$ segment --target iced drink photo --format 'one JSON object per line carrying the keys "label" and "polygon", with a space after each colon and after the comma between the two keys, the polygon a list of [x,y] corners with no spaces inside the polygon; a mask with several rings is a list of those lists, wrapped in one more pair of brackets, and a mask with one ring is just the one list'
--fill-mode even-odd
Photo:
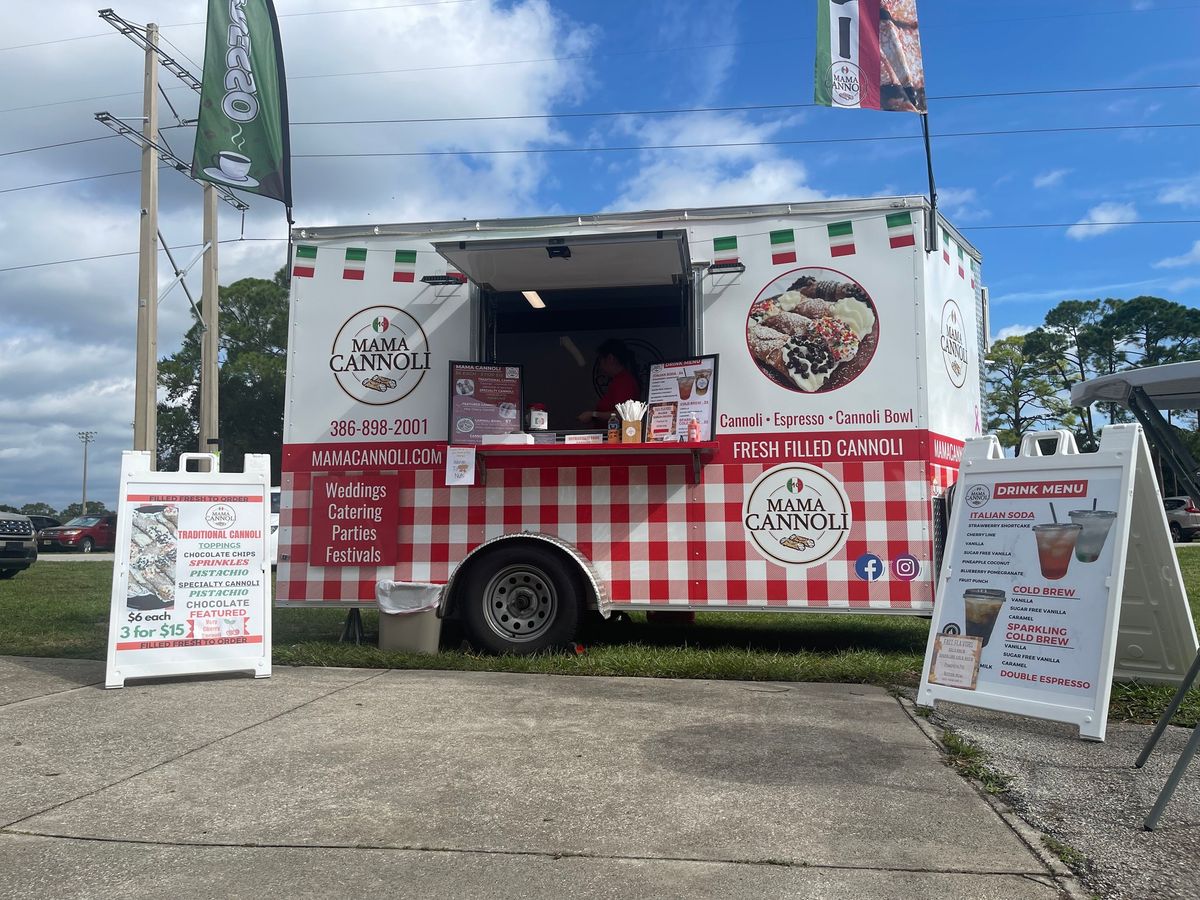
{"label": "iced drink photo", "polygon": [[711,381],[712,369],[700,368],[695,371],[695,389],[698,396],[702,396],[707,395]]}
{"label": "iced drink photo", "polygon": [[987,645],[1001,609],[1006,598],[1005,591],[990,589],[968,589],[964,593],[966,635],[980,638],[983,646]]}
{"label": "iced drink photo", "polygon": [[1037,545],[1042,576],[1048,580],[1059,580],[1065,576],[1081,530],[1083,526],[1073,523],[1038,524],[1032,528]]}
{"label": "iced drink photo", "polygon": [[1094,562],[1099,558],[1117,514],[1113,511],[1095,510],[1076,510],[1069,513],[1071,522],[1081,527],[1074,551],[1076,559],[1085,563]]}
{"label": "iced drink photo", "polygon": [[678,376],[677,385],[678,383],[678,392],[680,399],[690,399],[693,387],[697,378],[693,375],[688,376]]}

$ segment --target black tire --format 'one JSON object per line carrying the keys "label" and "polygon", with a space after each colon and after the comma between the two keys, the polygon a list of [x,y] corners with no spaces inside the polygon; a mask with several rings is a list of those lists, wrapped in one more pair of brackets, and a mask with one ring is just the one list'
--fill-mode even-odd
{"label": "black tire", "polygon": [[87,554],[93,552],[94,548],[94,540],[89,537],[85,537],[82,542],[80,548],[81,552]]}
{"label": "black tire", "polygon": [[555,550],[527,542],[518,545],[502,546],[486,551],[469,563],[456,590],[456,611],[470,644],[491,653],[526,655],[568,644],[576,636],[584,594],[577,573]]}
{"label": "black tire", "polygon": [[1171,522],[1169,525],[1170,532],[1173,543],[1181,543],[1185,541],[1181,527],[1177,522]]}
{"label": "black tire", "polygon": [[13,569],[0,569],[0,580],[12,579],[21,570]]}

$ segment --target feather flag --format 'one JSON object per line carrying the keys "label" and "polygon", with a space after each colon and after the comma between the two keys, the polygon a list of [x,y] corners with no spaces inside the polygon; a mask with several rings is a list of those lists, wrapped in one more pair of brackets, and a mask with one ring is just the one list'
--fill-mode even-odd
{"label": "feather flag", "polygon": [[819,104],[834,107],[926,113],[925,82],[915,0],[817,0],[818,14],[814,100]]}

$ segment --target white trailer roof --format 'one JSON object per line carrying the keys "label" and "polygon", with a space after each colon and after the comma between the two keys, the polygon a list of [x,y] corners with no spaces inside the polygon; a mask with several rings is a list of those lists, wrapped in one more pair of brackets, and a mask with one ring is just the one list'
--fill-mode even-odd
{"label": "white trailer roof", "polygon": [[1099,377],[1076,385],[1072,388],[1071,401],[1073,406],[1085,406],[1098,401],[1125,402],[1132,387],[1141,387],[1160,410],[1177,409],[1200,409],[1200,361],[1190,361],[1126,371]]}

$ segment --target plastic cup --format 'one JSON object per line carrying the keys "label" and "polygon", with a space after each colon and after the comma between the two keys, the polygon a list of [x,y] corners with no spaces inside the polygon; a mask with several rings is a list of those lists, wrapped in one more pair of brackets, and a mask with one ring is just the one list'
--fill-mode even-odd
{"label": "plastic cup", "polygon": [[695,391],[698,396],[703,396],[707,394],[711,383],[712,369],[697,369],[695,372]]}
{"label": "plastic cup", "polygon": [[1065,576],[1080,533],[1083,526],[1073,523],[1040,524],[1032,528],[1036,540],[1042,576],[1048,580],[1059,580]]}
{"label": "plastic cup", "polygon": [[688,376],[678,376],[677,385],[678,383],[678,392],[680,399],[689,399],[692,393],[693,387],[696,381],[696,376],[690,375]]}
{"label": "plastic cup", "polygon": [[1116,517],[1115,511],[1095,510],[1078,510],[1069,512],[1070,520],[1081,527],[1074,551],[1076,559],[1085,563],[1094,562],[1099,558]]}
{"label": "plastic cup", "polygon": [[968,589],[964,594],[966,635],[981,638],[982,647],[987,645],[1006,597],[1005,591],[990,589]]}

